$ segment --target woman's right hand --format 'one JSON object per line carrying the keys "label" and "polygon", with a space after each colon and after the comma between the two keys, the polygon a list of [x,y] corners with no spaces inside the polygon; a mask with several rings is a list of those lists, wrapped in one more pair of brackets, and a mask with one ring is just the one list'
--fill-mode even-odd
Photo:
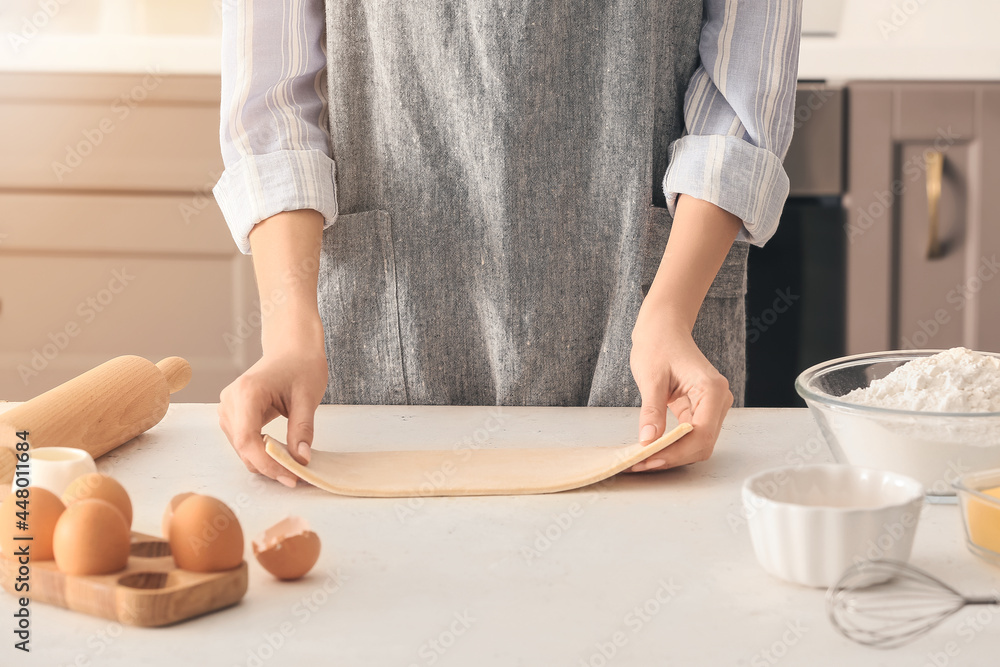
{"label": "woman's right hand", "polygon": [[276,351],[268,351],[251,367],[221,392],[218,412],[221,427],[248,470],[265,475],[290,487],[296,486],[297,477],[266,455],[261,432],[263,427],[280,414],[288,419],[287,440],[290,453],[299,463],[309,463],[314,430],[314,414],[324,395],[329,377],[321,324],[319,340],[288,340]]}
{"label": "woman's right hand", "polygon": [[328,373],[323,327],[318,311],[317,286],[320,249],[322,243],[323,217],[315,210],[298,210],[279,213],[255,225],[249,235],[258,287],[263,307],[261,338],[263,355],[257,362],[221,392],[218,412],[221,428],[249,471],[265,475],[290,487],[295,487],[297,478],[266,455],[261,429],[280,414],[288,418],[287,443],[291,454],[299,463],[308,464],[313,437],[314,414],[326,390]]}

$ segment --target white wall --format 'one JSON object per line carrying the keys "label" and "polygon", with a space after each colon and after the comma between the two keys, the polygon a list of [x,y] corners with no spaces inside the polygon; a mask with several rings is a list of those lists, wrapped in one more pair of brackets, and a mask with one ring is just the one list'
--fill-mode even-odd
{"label": "white wall", "polygon": [[[835,37],[804,36],[802,41],[799,78],[839,80],[858,79],[1000,79],[1000,0],[845,0],[840,29]],[[829,3],[837,0],[803,0],[807,3]]]}
{"label": "white wall", "polygon": [[40,71],[145,72],[207,74],[218,73],[220,69],[221,0],[0,0],[0,71]]}
{"label": "white wall", "polygon": [[[69,71],[144,71],[151,68],[162,72],[217,73],[219,48],[217,0],[62,0],[42,3],[38,0],[0,0],[0,35],[5,38],[0,46],[0,70]],[[1000,80],[1000,0],[803,0],[811,4],[844,2],[841,25],[836,37],[803,37],[799,74],[801,79],[825,79],[836,82],[854,79],[975,79]]]}

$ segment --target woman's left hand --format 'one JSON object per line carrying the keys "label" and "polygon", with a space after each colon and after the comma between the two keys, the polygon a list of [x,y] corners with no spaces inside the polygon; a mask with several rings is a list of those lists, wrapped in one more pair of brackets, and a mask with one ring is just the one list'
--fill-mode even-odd
{"label": "woman's left hand", "polygon": [[712,365],[695,344],[690,329],[680,324],[663,308],[648,299],[642,305],[632,335],[630,366],[641,395],[642,403],[640,414],[639,441],[646,445],[664,434],[668,407],[680,422],[691,422],[693,430],[678,441],[631,468],[632,472],[659,470],[706,460],[712,453],[724,419],[734,400],[728,382]]}

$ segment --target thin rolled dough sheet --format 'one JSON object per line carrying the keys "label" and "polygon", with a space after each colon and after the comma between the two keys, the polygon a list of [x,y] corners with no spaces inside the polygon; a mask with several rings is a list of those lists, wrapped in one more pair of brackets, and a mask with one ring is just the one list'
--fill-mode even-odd
{"label": "thin rolled dough sheet", "polygon": [[514,495],[551,493],[583,487],[609,478],[660,451],[692,430],[691,424],[683,423],[648,445],[632,444],[615,447],[588,447],[532,449],[474,449],[413,451],[339,452],[313,450],[309,466],[303,466],[294,460],[284,444],[268,435],[264,436],[266,452],[281,465],[305,481],[334,494],[361,497],[400,497]]}

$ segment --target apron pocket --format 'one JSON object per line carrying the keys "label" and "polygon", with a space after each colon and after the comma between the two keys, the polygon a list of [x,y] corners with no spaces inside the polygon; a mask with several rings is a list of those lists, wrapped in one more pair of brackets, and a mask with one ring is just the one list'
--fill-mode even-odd
{"label": "apron pocket", "polygon": [[324,232],[318,280],[318,304],[325,332],[329,377],[324,403],[379,404],[405,404],[407,400],[403,370],[396,290],[396,274],[390,215],[384,209],[337,216],[334,224]]}
{"label": "apron pocket", "polygon": [[[672,223],[672,219],[666,207],[649,206],[641,246],[641,289],[644,298],[647,294],[655,275],[664,252]],[[749,243],[744,241],[735,241],[727,254],[719,271],[709,288],[706,298],[744,297],[746,291],[746,272]]]}

